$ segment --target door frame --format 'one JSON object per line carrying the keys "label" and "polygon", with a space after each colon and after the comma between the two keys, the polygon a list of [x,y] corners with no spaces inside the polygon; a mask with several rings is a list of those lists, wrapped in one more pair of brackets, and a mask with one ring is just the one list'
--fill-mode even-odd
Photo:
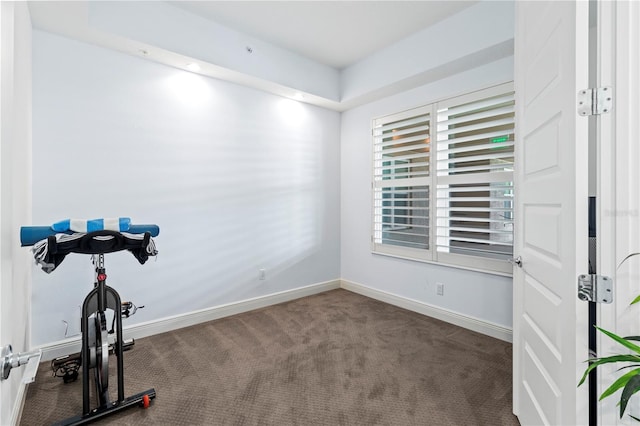
{"label": "door frame", "polygon": [[[596,87],[613,86],[614,106],[611,113],[597,116],[597,231],[598,235],[597,268],[598,274],[612,277],[614,281],[614,302],[609,305],[598,305],[598,322],[601,327],[621,335],[640,335],[640,306],[629,307],[630,301],[640,293],[640,255],[621,263],[626,256],[640,251],[640,191],[637,184],[640,180],[640,101],[640,85],[637,80],[640,73],[640,4],[636,2],[617,2],[597,1],[597,46],[598,56],[596,76]],[[613,396],[598,403],[598,424],[607,425],[628,424],[625,418],[619,419],[618,396]],[[602,393],[620,374],[614,365],[606,365],[599,368],[598,394]],[[621,347],[598,332],[598,356],[604,356],[621,351]],[[640,417],[637,396],[630,400],[628,412]]]}

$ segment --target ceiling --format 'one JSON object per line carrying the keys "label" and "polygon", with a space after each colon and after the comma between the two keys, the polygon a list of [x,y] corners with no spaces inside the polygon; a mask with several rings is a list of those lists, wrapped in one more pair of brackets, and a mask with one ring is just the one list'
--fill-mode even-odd
{"label": "ceiling", "polygon": [[315,61],[337,69],[341,69],[353,64],[367,56],[478,2],[476,1],[431,1],[173,1],[172,4],[190,12],[307,57]]}
{"label": "ceiling", "polygon": [[[479,1],[454,1],[428,0],[424,1],[171,1],[167,3],[236,31],[262,40],[336,69],[342,69],[412,34],[473,5]],[[87,16],[88,1],[29,1],[31,16],[34,27],[93,43],[97,40],[88,35]],[[124,45],[111,47],[126,51]]]}

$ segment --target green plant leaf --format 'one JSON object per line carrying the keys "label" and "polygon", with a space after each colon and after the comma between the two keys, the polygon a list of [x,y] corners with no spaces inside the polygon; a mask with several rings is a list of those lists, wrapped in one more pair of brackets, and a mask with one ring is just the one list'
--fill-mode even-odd
{"label": "green plant leaf", "polygon": [[613,333],[601,328],[596,326],[597,329],[614,340],[620,344],[637,353],[640,354],[640,346],[636,345],[633,343]]}
{"label": "green plant leaf", "polygon": [[628,402],[631,396],[640,390],[640,376],[636,375],[629,379],[623,390],[620,400],[620,417],[621,419],[626,409]]}
{"label": "green plant leaf", "polygon": [[609,396],[614,393],[621,388],[624,387],[631,378],[640,374],[640,369],[636,369],[631,371],[630,371],[625,374],[617,379],[613,384],[602,393],[599,400],[601,400]]}
{"label": "green plant leaf", "polygon": [[640,341],[640,336],[626,336],[622,338],[625,338],[623,339],[635,341]]}
{"label": "green plant leaf", "polygon": [[629,415],[631,418],[639,422],[640,422],[640,418],[638,418],[632,415]]}
{"label": "green plant leaf", "polygon": [[628,365],[618,368],[617,371],[620,371],[624,369],[632,368],[636,367],[640,367],[640,364],[632,364]]}
{"label": "green plant leaf", "polygon": [[635,255],[640,255],[640,252],[635,252],[626,256],[618,265],[616,269],[616,271],[620,268],[625,261],[632,257],[637,256]]}
{"label": "green plant leaf", "polygon": [[622,362],[630,362],[635,363],[640,362],[640,357],[635,355],[628,354],[624,355],[617,355],[606,357],[587,360],[591,363],[590,364],[585,371],[584,374],[579,383],[578,386],[582,385],[591,371],[601,365],[609,363]]}
{"label": "green plant leaf", "polygon": [[639,302],[640,302],[640,295],[639,295],[629,304],[632,305],[633,305]]}

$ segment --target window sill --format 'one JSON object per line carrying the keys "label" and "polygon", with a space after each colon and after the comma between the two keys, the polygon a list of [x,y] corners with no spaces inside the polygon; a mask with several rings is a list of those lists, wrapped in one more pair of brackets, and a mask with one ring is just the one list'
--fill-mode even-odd
{"label": "window sill", "polygon": [[493,275],[507,277],[512,278],[514,273],[509,273],[500,271],[490,270],[477,267],[468,266],[456,264],[430,260],[421,258],[382,252],[376,251],[372,251],[371,254],[405,260],[418,262],[431,264],[449,268],[453,268],[488,274]]}

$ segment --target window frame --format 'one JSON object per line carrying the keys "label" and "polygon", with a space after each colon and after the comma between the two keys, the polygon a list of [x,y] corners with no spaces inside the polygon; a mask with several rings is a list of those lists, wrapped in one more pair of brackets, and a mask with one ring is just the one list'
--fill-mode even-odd
{"label": "window frame", "polygon": [[[514,92],[514,85],[511,81],[501,84],[487,87],[460,95],[436,101],[400,112],[375,118],[371,122],[372,135],[371,188],[371,250],[373,254],[395,257],[409,260],[437,264],[498,275],[512,276],[512,265],[505,259],[494,259],[487,257],[439,251],[437,246],[438,232],[438,188],[439,182],[446,181],[448,176],[438,176],[438,111],[444,108],[451,107],[494,97],[503,94]],[[376,212],[383,207],[376,204],[376,194],[378,188],[383,188],[382,184],[376,178],[376,129],[384,125],[414,116],[417,117],[425,114],[429,114],[429,177],[418,178],[421,183],[414,186],[427,186],[429,193],[428,215],[427,220],[429,226],[428,235],[428,249],[414,248],[381,243],[376,241],[376,232],[382,233],[382,229],[376,229]],[[496,172],[510,177],[509,183],[514,186],[515,172]],[[514,156],[517,142],[515,135],[515,114],[514,112],[513,151]],[[464,182],[470,184],[474,182],[473,174],[469,174],[471,182]],[[515,207],[512,202],[511,216]],[[514,157],[513,168],[517,167]],[[510,189],[515,194],[515,186]]]}

